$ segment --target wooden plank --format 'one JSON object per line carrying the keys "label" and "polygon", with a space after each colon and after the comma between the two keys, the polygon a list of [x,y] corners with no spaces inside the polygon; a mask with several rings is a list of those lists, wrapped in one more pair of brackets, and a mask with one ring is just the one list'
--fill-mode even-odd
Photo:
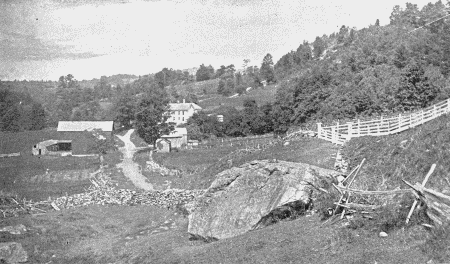
{"label": "wooden plank", "polygon": [[412,191],[409,189],[390,190],[384,191],[367,191],[354,189],[342,187],[334,184],[333,185],[342,192],[349,192],[366,195],[389,195],[407,193]]}
{"label": "wooden plank", "polygon": [[[424,187],[432,173],[434,172],[436,165],[437,164],[432,164],[431,168],[430,169],[424,179],[422,183],[422,187]],[[415,200],[406,219],[406,224],[408,224],[411,216],[415,209],[418,202],[419,201]]]}

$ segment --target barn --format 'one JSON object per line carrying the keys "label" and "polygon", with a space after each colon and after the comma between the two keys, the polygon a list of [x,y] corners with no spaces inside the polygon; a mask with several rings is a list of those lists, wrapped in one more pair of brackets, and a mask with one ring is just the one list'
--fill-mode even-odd
{"label": "barn", "polygon": [[51,138],[40,142],[36,142],[32,149],[33,155],[58,155],[62,156],[69,155],[78,155],[93,154],[95,151],[93,147],[95,140],[93,137],[94,132],[100,139],[113,140],[113,121],[59,121],[56,134]]}

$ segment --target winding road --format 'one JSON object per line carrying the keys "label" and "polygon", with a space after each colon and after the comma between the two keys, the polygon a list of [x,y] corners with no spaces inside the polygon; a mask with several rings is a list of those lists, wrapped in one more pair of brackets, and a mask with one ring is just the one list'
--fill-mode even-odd
{"label": "winding road", "polygon": [[124,142],[125,146],[118,149],[123,153],[124,160],[121,163],[117,164],[117,167],[122,169],[125,176],[131,180],[136,187],[146,190],[154,190],[153,184],[146,182],[146,177],[141,174],[138,164],[133,161],[133,158],[136,151],[136,146],[131,142],[130,137],[134,130],[135,129],[131,129],[123,136],[115,135]]}

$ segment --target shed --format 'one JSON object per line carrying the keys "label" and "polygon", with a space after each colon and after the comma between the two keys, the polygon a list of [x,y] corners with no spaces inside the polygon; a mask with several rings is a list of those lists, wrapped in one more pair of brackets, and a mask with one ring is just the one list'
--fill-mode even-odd
{"label": "shed", "polygon": [[171,141],[165,138],[161,138],[157,140],[156,141],[156,147],[157,151],[162,152],[170,152],[171,150]]}
{"label": "shed", "polygon": [[56,155],[65,156],[72,155],[72,140],[47,140],[40,142],[33,146],[32,150],[32,154],[35,155]]}
{"label": "shed", "polygon": [[160,137],[163,138],[170,140],[172,149],[173,148],[181,148],[182,146],[186,146],[188,142],[187,137],[187,129],[185,128],[174,128],[176,129],[169,134],[170,135],[164,135]]}

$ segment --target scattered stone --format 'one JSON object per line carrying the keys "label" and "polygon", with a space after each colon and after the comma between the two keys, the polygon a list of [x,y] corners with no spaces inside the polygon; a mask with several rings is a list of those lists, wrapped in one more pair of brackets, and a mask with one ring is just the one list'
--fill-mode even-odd
{"label": "scattered stone", "polygon": [[287,142],[283,142],[285,143],[282,145],[287,146],[291,143],[289,141],[285,141]]}
{"label": "scattered stone", "polygon": [[202,237],[206,239],[219,239],[237,236],[251,230],[267,225],[272,220],[286,213],[295,211],[306,210],[312,200],[312,193],[315,189],[311,184],[318,186],[321,177],[335,177],[337,172],[305,164],[282,161],[273,162],[266,160],[260,160],[257,167],[251,162],[239,168],[232,168],[219,173],[214,181],[204,194],[200,196],[187,208],[190,212],[188,232],[195,237]]}
{"label": "scattered stone", "polygon": [[385,232],[381,232],[380,231],[379,236],[383,238],[388,236],[389,235]]}
{"label": "scattered stone", "polygon": [[26,227],[24,225],[20,224],[19,225],[13,226],[5,226],[7,227],[0,228],[0,232],[9,232],[11,234],[15,235],[19,235],[27,231]]}
{"label": "scattered stone", "polygon": [[25,251],[20,243],[14,242],[8,242],[4,243],[0,243],[0,263],[6,263],[13,264],[27,262],[28,260],[28,255],[26,251]]}

